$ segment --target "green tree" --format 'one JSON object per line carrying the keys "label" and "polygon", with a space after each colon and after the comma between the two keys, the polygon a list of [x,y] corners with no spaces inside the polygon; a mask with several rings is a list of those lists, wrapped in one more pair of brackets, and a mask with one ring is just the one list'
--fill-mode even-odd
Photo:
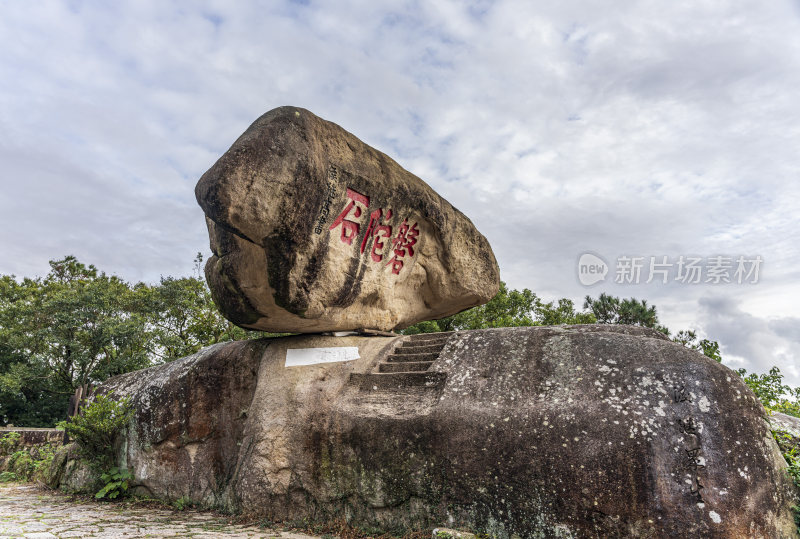
{"label": "green tree", "polygon": [[146,321],[137,312],[129,285],[117,277],[100,272],[92,265],[87,266],[70,256],[50,262],[51,270],[45,278],[26,279],[19,283],[11,276],[3,276],[0,288],[0,317],[3,321],[0,337],[0,391],[4,398],[3,414],[18,424],[22,420],[27,425],[51,425],[65,414],[69,397],[77,387],[97,383],[111,376],[149,365],[150,341],[147,335]]}
{"label": "green tree", "polygon": [[211,293],[202,275],[203,257],[201,253],[197,253],[193,263],[196,276],[179,278],[169,277],[161,277],[159,285],[149,286],[140,283],[135,288],[139,303],[142,307],[142,314],[149,324],[155,362],[167,361],[193,354],[203,347],[225,341],[248,339],[278,335],[240,328],[225,318],[214,303]]}
{"label": "green tree", "polygon": [[85,266],[71,256],[51,263],[52,270],[34,293],[31,308],[23,314],[31,340],[35,345],[32,355],[51,372],[66,393],[72,393],[76,387],[98,382],[110,376],[149,366],[150,343],[146,319],[141,315],[130,285],[115,276],[109,276],[92,266]]}
{"label": "green tree", "polygon": [[595,315],[590,312],[576,312],[573,300],[563,298],[555,302],[545,303],[537,299],[535,307],[536,325],[586,324],[592,324],[597,322]]}
{"label": "green tree", "polygon": [[[29,426],[51,426],[65,415],[69,396],[80,386],[98,384],[109,377],[188,355],[205,346],[224,341],[258,337],[266,334],[242,329],[226,320],[213,303],[209,289],[200,277],[162,278],[157,285],[131,284],[78,261],[73,255],[50,262],[50,272],[43,278],[26,278],[20,281],[12,276],[0,276],[0,422]],[[195,270],[199,272],[203,256],[199,254],[195,261]]]}
{"label": "green tree", "polygon": [[546,304],[528,289],[519,290],[509,289],[505,282],[501,282],[499,292],[487,303],[440,320],[420,322],[403,330],[403,334],[426,333],[444,331],[546,325],[596,323],[593,313],[575,311],[574,301],[564,298]]}
{"label": "green tree", "polygon": [[154,286],[139,284],[134,289],[141,315],[147,322],[152,346],[153,362],[161,362],[193,354],[204,346],[225,340],[226,322],[221,316],[211,300],[209,291],[204,282],[194,277],[175,278],[171,277],[162,277],[159,284]]}
{"label": "green tree", "polygon": [[619,298],[602,293],[596,300],[587,295],[584,304],[584,309],[590,309],[599,324],[614,324],[619,323],[619,314],[620,302]]}
{"label": "green tree", "polygon": [[403,334],[427,333],[431,332],[508,327],[527,326],[534,325],[534,320],[537,296],[527,289],[519,291],[513,289],[509,290],[505,283],[501,281],[498,293],[487,303],[439,320],[421,322],[404,329]]}
{"label": "green tree", "polygon": [[656,306],[648,305],[646,300],[637,300],[636,298],[622,299],[602,293],[598,298],[594,299],[587,295],[584,304],[584,309],[590,309],[599,323],[636,325],[651,328],[662,329],[658,324],[658,320]]}
{"label": "green tree", "polygon": [[[693,350],[699,351],[708,357],[718,362],[722,362],[719,343],[708,339],[704,339],[698,340],[696,332],[689,330],[680,330],[672,339],[673,341],[683,345]],[[668,336],[670,334],[666,332]]]}
{"label": "green tree", "polygon": [[722,361],[719,342],[715,341],[712,341],[708,339],[702,339],[700,342],[700,350],[703,354],[712,359],[716,361],[721,363]]}
{"label": "green tree", "polygon": [[155,362],[168,361],[195,353],[202,347],[226,341],[261,337],[270,334],[242,329],[226,319],[220,312],[212,299],[210,291],[205,281],[197,277],[185,277],[181,278],[163,277],[157,286],[138,285],[135,289],[139,303],[142,307],[142,316],[148,321]]}
{"label": "green tree", "polygon": [[783,375],[777,366],[773,366],[767,374],[748,374],[745,369],[738,369],[738,373],[746,384],[752,389],[766,409],[800,417],[800,387],[795,388],[783,383]]}

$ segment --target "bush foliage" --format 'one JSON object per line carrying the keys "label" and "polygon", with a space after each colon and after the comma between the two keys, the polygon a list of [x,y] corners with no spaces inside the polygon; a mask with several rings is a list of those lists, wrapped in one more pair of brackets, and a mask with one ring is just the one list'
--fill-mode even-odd
{"label": "bush foliage", "polygon": [[129,483],[134,477],[128,470],[117,467],[113,467],[108,472],[101,474],[101,481],[106,484],[95,494],[95,498],[100,499],[106,498],[109,499],[114,499],[125,496],[128,490]]}
{"label": "bush foliage", "polygon": [[82,457],[103,469],[107,469],[114,463],[118,438],[126,427],[133,412],[128,398],[124,398],[117,400],[110,394],[96,394],[89,404],[84,408],[82,413],[63,425],[68,436],[77,443]]}

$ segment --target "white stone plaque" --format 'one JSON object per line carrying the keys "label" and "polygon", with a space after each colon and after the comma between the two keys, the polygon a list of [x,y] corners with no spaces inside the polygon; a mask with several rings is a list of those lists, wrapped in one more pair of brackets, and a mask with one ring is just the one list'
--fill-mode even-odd
{"label": "white stone plaque", "polygon": [[326,347],[324,348],[315,348],[287,349],[285,363],[285,367],[301,366],[328,363],[350,361],[360,358],[358,351],[358,347]]}

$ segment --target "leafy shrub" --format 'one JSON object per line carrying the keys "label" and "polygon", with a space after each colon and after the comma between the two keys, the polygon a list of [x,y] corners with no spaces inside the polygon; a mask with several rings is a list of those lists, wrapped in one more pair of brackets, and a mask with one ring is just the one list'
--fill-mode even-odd
{"label": "leafy shrub", "polygon": [[101,480],[106,484],[103,488],[95,494],[95,498],[100,499],[104,498],[115,499],[126,494],[129,486],[129,481],[133,479],[133,475],[126,469],[121,469],[117,467],[113,467],[107,472],[101,475]]}
{"label": "leafy shrub", "polygon": [[55,449],[50,443],[45,445],[19,449],[10,455],[5,464],[6,470],[0,478],[0,482],[17,481],[43,480],[46,472],[53,460]]}
{"label": "leafy shrub", "polygon": [[27,450],[19,450],[12,454],[8,462],[8,469],[12,472],[21,480],[29,480],[36,468],[33,459]]}
{"label": "leafy shrub", "polygon": [[18,481],[18,479],[16,475],[12,472],[8,471],[3,471],[5,472],[0,472],[0,483],[14,482]]}
{"label": "leafy shrub", "polygon": [[114,400],[111,393],[105,395],[99,394],[85,407],[82,414],[75,417],[69,422],[64,425],[64,429],[69,437],[78,444],[81,456],[102,469],[106,469],[114,463],[117,438],[126,426],[132,414],[132,409],[127,398]]}
{"label": "leafy shrub", "polygon": [[18,444],[21,437],[20,433],[16,432],[9,432],[0,438],[0,455],[8,455],[12,454],[15,450]]}
{"label": "leafy shrub", "polygon": [[34,448],[30,452],[32,453],[34,470],[32,475],[32,479],[44,482],[48,471],[52,464],[56,451],[56,447],[48,444]]}
{"label": "leafy shrub", "polygon": [[737,371],[744,381],[753,391],[766,409],[783,413],[800,418],[800,388],[793,388],[783,383],[783,375],[778,367],[771,367],[769,374],[758,375],[754,373],[748,374],[744,368]]}
{"label": "leafy shrub", "polygon": [[[788,472],[793,481],[799,496],[800,494],[800,441],[789,433],[781,430],[773,430],[772,433],[780,449],[782,454],[788,465]],[[795,522],[800,532],[800,506],[793,506]]]}
{"label": "leafy shrub", "polygon": [[185,496],[182,496],[173,502],[173,507],[178,511],[184,511],[187,507],[191,507],[193,504],[190,498]]}

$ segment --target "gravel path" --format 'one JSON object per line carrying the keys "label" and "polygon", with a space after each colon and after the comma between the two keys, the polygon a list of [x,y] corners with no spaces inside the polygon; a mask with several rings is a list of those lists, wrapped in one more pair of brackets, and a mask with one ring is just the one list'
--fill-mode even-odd
{"label": "gravel path", "polygon": [[187,510],[181,512],[158,508],[134,507],[113,503],[95,503],[28,485],[13,485],[0,485],[0,539],[11,538],[45,539],[62,538],[160,538],[173,537],[245,539],[243,538],[315,539],[310,535],[232,524],[226,518],[212,513]]}

